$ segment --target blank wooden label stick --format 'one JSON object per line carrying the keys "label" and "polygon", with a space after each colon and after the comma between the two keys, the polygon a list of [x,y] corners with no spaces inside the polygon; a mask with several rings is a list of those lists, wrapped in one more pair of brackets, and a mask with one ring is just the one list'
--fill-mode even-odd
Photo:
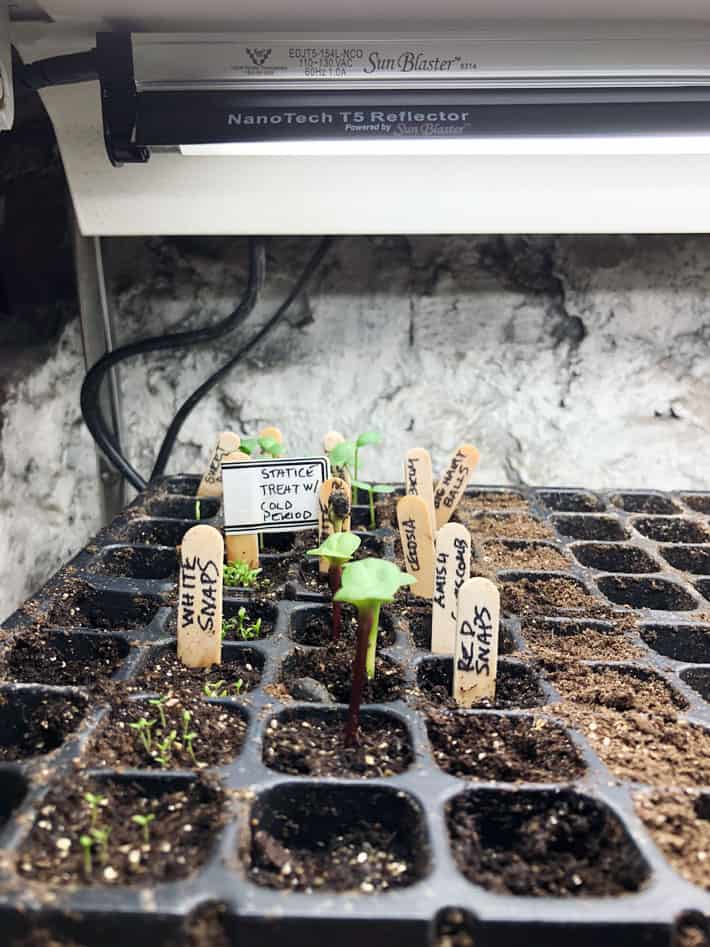
{"label": "blank wooden label stick", "polygon": [[328,431],[323,438],[323,448],[326,454],[330,454],[337,444],[344,442],[345,438],[340,432],[334,431]]}
{"label": "blank wooden label stick", "polygon": [[203,476],[197,491],[197,497],[218,497],[222,495],[221,463],[224,458],[231,453],[238,451],[240,444],[240,438],[237,434],[227,431],[219,435],[218,442],[211,456],[207,470]]}
{"label": "blank wooden label stick", "polygon": [[[329,516],[329,506],[333,492],[342,492],[342,501],[347,510],[347,514],[343,519],[341,531],[346,532],[350,531],[351,522],[350,515],[350,487],[345,481],[335,476],[323,482],[319,492],[319,542],[321,542],[335,531]],[[329,567],[327,559],[320,557],[319,562],[320,573],[328,573]]]}
{"label": "blank wooden label stick", "polygon": [[458,447],[434,492],[434,501],[437,529],[447,523],[459,502],[479,461],[479,451],[470,444],[463,444]]}
{"label": "blank wooden label stick", "polygon": [[466,581],[460,589],[458,603],[458,613],[453,675],[453,697],[459,706],[470,707],[486,699],[495,700],[499,630],[500,596],[497,587],[490,581],[483,578],[473,578]]}
{"label": "blank wooden label stick", "polygon": [[[226,535],[226,558],[229,565],[238,561],[247,563],[251,569],[259,568],[259,555],[258,534],[248,534]],[[239,450],[224,457],[223,463],[251,461],[250,457]]]}
{"label": "blank wooden label stick", "polygon": [[405,458],[404,471],[404,479],[406,495],[420,496],[426,504],[430,517],[433,535],[437,529],[434,506],[434,492],[432,464],[429,452],[422,448],[415,448],[408,451]]}
{"label": "blank wooden label stick", "polygon": [[455,645],[457,621],[458,598],[461,587],[470,577],[471,537],[467,528],[460,524],[450,523],[442,527],[437,534],[435,545],[435,570],[434,591],[432,605],[432,653],[453,654]]}
{"label": "blank wooden label stick", "polygon": [[283,434],[277,427],[269,426],[261,430],[258,435],[259,438],[270,438],[280,444],[283,444]]}
{"label": "blank wooden label stick", "polygon": [[224,542],[221,533],[213,527],[203,524],[191,528],[182,539],[179,579],[177,642],[178,659],[187,667],[199,668],[221,663],[222,621],[222,597]]}
{"label": "blank wooden label stick", "polygon": [[426,598],[432,599],[434,584],[434,545],[431,524],[426,504],[420,496],[404,496],[397,502],[397,514],[401,543],[407,572],[416,579],[416,584],[410,587],[413,594]]}

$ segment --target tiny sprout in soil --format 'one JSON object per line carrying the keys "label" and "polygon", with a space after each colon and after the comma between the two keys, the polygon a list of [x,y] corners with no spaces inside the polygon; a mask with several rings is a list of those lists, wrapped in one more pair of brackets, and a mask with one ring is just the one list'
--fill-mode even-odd
{"label": "tiny sprout in soil", "polygon": [[370,445],[379,445],[382,441],[382,436],[376,432],[366,432],[357,436],[354,440],[341,442],[334,447],[330,454],[330,461],[334,468],[346,468],[350,474],[353,481],[353,487],[352,498],[353,502],[357,502],[357,492],[356,481],[358,481],[360,464],[359,451],[364,447]]}
{"label": "tiny sprout in soil", "polygon": [[[234,696],[239,696],[244,686],[244,681],[240,678],[228,686],[226,680],[222,680],[215,682],[205,682],[203,689],[204,696],[215,699],[216,698],[222,699]],[[233,691],[233,695],[230,691]]]}
{"label": "tiny sprout in soil", "polygon": [[136,814],[131,817],[131,821],[140,827],[142,831],[143,840],[146,845],[149,845],[150,835],[150,825],[155,819],[155,814],[148,814],[144,815],[140,814]]}
{"label": "tiny sprout in soil", "polygon": [[378,484],[371,484],[357,480],[352,480],[352,486],[367,493],[370,513],[370,528],[375,530],[376,524],[375,505],[374,498],[375,494],[389,494],[394,491],[394,487],[390,485]]}
{"label": "tiny sprout in soil", "polygon": [[256,619],[256,621],[251,622],[245,607],[241,606],[238,611],[236,616],[229,619],[223,619],[222,624],[222,638],[224,639],[227,634],[234,632],[237,637],[246,641],[256,639],[260,637],[262,622],[261,618]]}
{"label": "tiny sprout in soil", "polygon": [[136,722],[128,724],[131,729],[135,730],[145,751],[150,755],[152,754],[152,740],[153,742],[152,729],[158,721],[149,719],[142,717]]}
{"label": "tiny sprout in soil", "polygon": [[341,587],[343,568],[350,560],[361,544],[360,538],[353,533],[345,532],[335,532],[330,535],[320,546],[313,550],[308,550],[306,555],[319,557],[325,559],[328,565],[328,576],[329,586],[334,596],[332,618],[332,638],[334,642],[339,640],[342,627],[342,607],[340,602],[335,600],[335,596]]}
{"label": "tiny sprout in soil", "polygon": [[194,518],[198,521],[201,520],[201,502],[199,499],[195,501],[195,514]]}
{"label": "tiny sprout in soil", "polygon": [[249,588],[257,585],[258,577],[262,571],[260,568],[256,569],[250,568],[249,564],[239,560],[235,562],[224,565],[223,581],[225,586]]}
{"label": "tiny sprout in soil", "polygon": [[366,673],[371,680],[374,676],[380,610],[383,603],[392,601],[401,587],[413,584],[415,579],[400,570],[394,563],[384,560],[369,558],[347,564],[343,571],[341,588],[333,598],[339,602],[347,602],[355,606],[358,612],[358,634],[350,703],[345,733],[345,745],[351,747],[357,742],[360,708]]}

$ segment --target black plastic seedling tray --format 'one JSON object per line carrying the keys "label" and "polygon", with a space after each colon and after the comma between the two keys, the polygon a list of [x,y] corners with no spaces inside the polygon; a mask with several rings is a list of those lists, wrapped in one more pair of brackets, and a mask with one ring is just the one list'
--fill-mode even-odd
{"label": "black plastic seedling tray", "polygon": [[[553,571],[496,570],[502,588],[566,577],[585,586],[592,607],[507,607],[502,630],[500,680],[524,678],[531,684],[525,704],[464,712],[441,705],[436,714],[453,714],[478,732],[503,720],[535,719],[566,734],[580,773],[571,779],[506,782],[457,777],[438,766],[431,741],[432,709],[419,687],[451,680],[451,661],[416,646],[427,616],[421,602],[390,619],[393,643],[381,652],[400,668],[405,684],[396,700],[365,707],[362,719],[400,722],[411,759],[403,773],[375,778],[289,776],[266,766],[264,750],[272,724],[304,719],[317,726],[345,718],[345,705],[292,701],[281,681],[283,665],[295,651],[305,616],[327,608],[328,593],[314,582],[314,565],[292,550],[294,535],[269,538],[264,562],[282,575],[263,602],[251,591],[225,589],[225,616],[230,617],[243,603],[263,617],[265,635],[257,641],[225,644],[225,662],[245,654],[262,677],[242,698],[215,700],[248,722],[242,750],[233,761],[214,770],[225,791],[225,824],[216,834],[210,858],[185,880],[146,886],[81,885],[51,889],[27,881],[18,870],[28,838],[54,785],[70,779],[108,710],[106,693],[82,682],[57,686],[14,678],[8,657],[29,628],[44,628],[52,647],[100,657],[109,645],[116,680],[132,681],[157,654],[173,646],[177,543],[194,522],[195,476],[170,477],[151,487],[3,625],[0,747],[15,746],[37,702],[59,701],[70,723],[51,734],[40,754],[0,765],[2,879],[0,918],[1,944],[69,943],[87,947],[215,945],[300,947],[336,943],[341,947],[536,945],[642,945],[701,944],[710,895],[675,871],[637,814],[633,800],[650,787],[618,776],[603,763],[586,734],[556,714],[550,662],[531,660],[527,631],[542,628],[558,633],[611,630],[623,618],[624,640],[636,650],[631,661],[580,661],[579,667],[618,667],[633,680],[657,679],[667,684],[683,705],[678,718],[707,729],[710,718],[710,494],[477,487],[467,492],[465,521],[478,529],[474,572],[489,542],[523,554],[533,547],[557,551],[564,566]],[[520,811],[534,818],[529,827],[581,815],[597,828],[597,838],[576,838],[571,849],[614,838],[626,890],[592,896],[514,894],[496,885],[496,858],[486,860],[486,877],[470,881],[457,858],[465,825],[478,820],[478,854],[501,844],[490,826],[509,825]],[[379,891],[366,883],[353,891],[279,891],[257,874],[259,832],[281,840],[330,838],[363,821],[379,825],[406,868],[407,884]],[[129,780],[153,794],[195,781],[195,772],[103,770],[95,772],[97,784]],[[378,529],[363,538],[368,553],[396,557],[398,542],[387,503],[378,510]],[[201,501],[202,518],[219,525],[219,501]],[[710,789],[699,782],[697,811],[708,816]],[[544,535],[516,536],[519,514]],[[367,511],[358,510],[356,524],[367,525]]]}

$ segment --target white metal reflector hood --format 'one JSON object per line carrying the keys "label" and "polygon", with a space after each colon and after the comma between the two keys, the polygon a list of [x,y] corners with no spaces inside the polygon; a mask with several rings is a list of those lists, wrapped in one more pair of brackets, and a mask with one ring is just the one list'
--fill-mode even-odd
{"label": "white metal reflector hood", "polygon": [[[710,227],[710,133],[672,134],[650,127],[642,134],[626,134],[623,127],[610,136],[576,134],[480,136],[474,141],[428,141],[413,149],[400,142],[360,142],[353,146],[311,138],[285,143],[181,142],[183,152],[153,153],[148,164],[112,168],[104,148],[98,83],[50,88],[42,93],[56,129],[81,229],[88,234],[192,233],[635,232],[705,232]],[[384,22],[378,2],[360,2],[355,24],[353,7],[339,0],[327,3],[328,27],[322,22],[324,0],[300,0],[296,22],[288,0],[242,0],[236,13],[233,0],[204,0],[196,23],[193,4],[182,0],[42,0],[41,6],[56,22],[16,22],[13,37],[25,61],[93,48],[96,31],[117,28],[155,32],[297,30],[305,43],[315,21],[320,32],[342,31],[345,18],[353,35],[373,35],[403,28],[430,35],[453,29],[487,38],[489,59],[495,66],[496,50],[504,62],[515,42],[522,42],[541,68],[558,53],[593,69],[615,63],[633,64],[666,83],[710,82],[710,12],[705,1],[679,0],[672,12],[684,20],[662,21],[668,5],[660,0],[566,2],[562,16],[551,19],[560,0],[517,0],[506,2],[439,0],[439,22],[430,24],[430,0],[388,0]],[[540,19],[519,21],[520,12]],[[497,22],[483,22],[494,13]]]}

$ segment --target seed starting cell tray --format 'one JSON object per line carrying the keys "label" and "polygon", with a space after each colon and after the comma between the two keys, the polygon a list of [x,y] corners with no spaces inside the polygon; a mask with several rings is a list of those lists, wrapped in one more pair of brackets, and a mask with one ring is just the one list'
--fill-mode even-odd
{"label": "seed starting cell tray", "polygon": [[[383,610],[376,677],[367,687],[360,747],[345,752],[340,739],[348,697],[354,616],[345,608],[343,642],[329,642],[329,592],[305,552],[315,537],[306,534],[268,535],[257,588],[225,590],[226,633],[222,666],[206,671],[185,670],[175,659],[176,546],[195,521],[197,477],[166,478],[140,496],[37,594],[5,622],[0,649],[1,943],[21,947],[156,947],[305,947],[336,942],[343,947],[393,947],[520,945],[700,945],[710,943],[710,732],[710,494],[480,487],[468,490],[455,516],[473,532],[472,573],[495,579],[501,591],[503,617],[496,703],[461,711],[451,701],[452,658],[430,654],[430,606],[408,595]],[[354,510],[364,554],[401,560],[394,496],[379,504],[373,530],[366,507]],[[201,519],[220,525],[219,500],[201,500]]]}

